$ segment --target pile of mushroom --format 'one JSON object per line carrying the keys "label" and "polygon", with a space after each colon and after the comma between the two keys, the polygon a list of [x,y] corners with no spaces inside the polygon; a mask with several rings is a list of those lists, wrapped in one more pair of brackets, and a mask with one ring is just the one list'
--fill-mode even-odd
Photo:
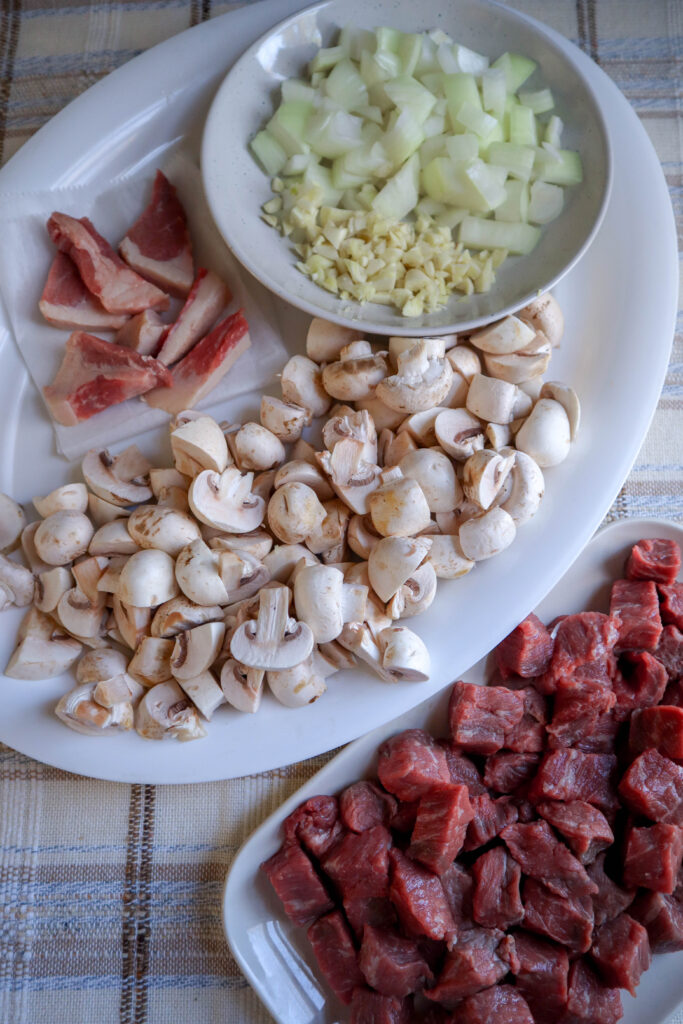
{"label": "pile of mushroom", "polygon": [[[277,700],[292,708],[311,703],[325,692],[327,679],[342,668],[369,668],[384,681],[426,681],[430,673],[429,653],[421,639],[402,622],[430,608],[439,579],[456,579],[506,548],[538,508],[544,491],[544,470],[563,461],[579,426],[579,402],[572,388],[542,379],[564,326],[561,311],[551,295],[544,295],[520,312],[465,337],[391,338],[383,351],[348,329],[313,319],[308,332],[305,355],[291,357],[281,375],[282,398],[263,395],[259,423],[220,424],[206,414],[187,410],[170,422],[171,467],[153,467],[134,445],[114,457],[106,451],[90,451],[81,463],[85,483],[69,484],[33,501],[41,521],[27,525],[20,506],[0,495],[0,598],[3,607],[30,605],[5,673],[26,680],[56,676],[77,662],[77,687],[61,698],[55,712],[69,727],[92,736],[134,728],[145,738],[196,739],[221,703],[247,713],[258,710],[265,684]],[[5,556],[20,543],[28,568]],[[323,420],[316,436],[313,419]]]}

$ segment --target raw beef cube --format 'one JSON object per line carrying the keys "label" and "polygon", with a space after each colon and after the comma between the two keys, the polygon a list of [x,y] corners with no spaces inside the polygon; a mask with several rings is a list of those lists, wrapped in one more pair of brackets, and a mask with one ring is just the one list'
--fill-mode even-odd
{"label": "raw beef cube", "polygon": [[451,780],[455,784],[467,785],[470,797],[482,795],[487,792],[480,773],[473,761],[465,755],[460,753],[448,741],[439,741],[445,753]]}
{"label": "raw beef cube", "polygon": [[653,653],[657,660],[665,669],[670,680],[675,680],[683,676],[683,634],[675,625],[667,625],[663,630],[658,646]]}
{"label": "raw beef cube", "polygon": [[322,865],[325,872],[334,883],[344,899],[379,897],[386,896],[388,891],[389,849],[393,841],[388,831],[383,826],[377,826],[360,834],[347,833],[332,846],[322,859]]}
{"label": "raw beef cube", "polygon": [[119,247],[120,254],[130,267],[149,280],[175,295],[186,296],[192,284],[193,274],[192,248],[185,212],[174,187],[161,171],[157,169],[150,201],[136,222],[131,226]]}
{"label": "raw beef cube", "polygon": [[601,811],[584,801],[573,801],[565,803],[558,801],[548,801],[537,804],[538,813],[562,835],[579,860],[584,864],[590,864],[599,853],[614,842],[614,836],[607,820]]}
{"label": "raw beef cube", "polygon": [[643,816],[653,821],[683,826],[683,769],[668,758],[663,756],[656,749],[648,749],[634,760],[619,784],[619,793],[623,801],[634,814]]}
{"label": "raw beef cube", "polygon": [[528,678],[539,676],[545,672],[549,665],[553,649],[553,641],[547,629],[535,614],[531,612],[495,649],[496,665],[503,681],[512,675]]}
{"label": "raw beef cube", "polygon": [[115,336],[115,343],[131,349],[142,355],[154,355],[158,348],[160,339],[167,327],[154,310],[148,309],[127,320]]}
{"label": "raw beef cube", "polygon": [[653,581],[635,581],[619,579],[613,583],[611,592],[610,615],[620,619],[619,637],[614,649],[618,652],[628,649],[651,649],[657,646],[662,630],[662,626],[657,589]]}
{"label": "raw beef cube", "polygon": [[210,329],[231,301],[231,292],[227,285],[214,273],[205,269],[200,269],[185,302],[175,322],[165,331],[158,357],[165,365],[172,365],[188,352]]}
{"label": "raw beef cube", "polygon": [[678,873],[683,859],[683,829],[673,824],[658,823],[649,827],[631,828],[626,837],[623,874],[625,886],[634,888],[641,887],[669,894],[673,892],[676,886]]}
{"label": "raw beef cube", "polygon": [[619,657],[619,666],[613,681],[613,686],[616,697],[616,713],[622,720],[628,717],[633,710],[656,705],[662,700],[668,680],[666,669],[651,653],[644,651],[640,652],[626,652]]}
{"label": "raw beef cube", "polygon": [[530,1007],[536,1024],[555,1024],[565,1007],[567,1002],[569,961],[567,952],[555,944],[545,941],[525,932],[517,932],[514,937],[518,966],[516,970],[516,985]]}
{"label": "raw beef cube", "polygon": [[458,1024],[490,1024],[495,1021],[495,1024],[535,1024],[528,1004],[521,993],[512,985],[496,985],[465,999],[458,1009],[457,1016]]}
{"label": "raw beef cube", "polygon": [[599,612],[583,612],[565,617],[557,627],[553,652],[549,668],[542,678],[542,692],[553,692],[560,680],[564,678],[589,679],[607,682],[612,676],[615,664],[613,650],[618,637],[619,621]]}
{"label": "raw beef cube", "polygon": [[595,925],[597,927],[617,917],[633,902],[635,891],[621,888],[605,871],[605,854],[601,853],[587,869],[590,878],[596,884],[598,891],[593,897],[593,902]]}
{"label": "raw beef cube", "polygon": [[430,735],[423,730],[411,729],[390,738],[380,746],[377,773],[384,788],[404,802],[417,800],[434,787],[450,783],[450,775],[446,758],[443,750]]}
{"label": "raw beef cube", "polygon": [[424,935],[432,939],[451,942],[455,933],[455,926],[444,890],[438,876],[417,864],[394,848],[390,854],[392,866],[390,889],[390,897],[397,911],[404,928],[413,935]]}
{"label": "raw beef cube", "polygon": [[622,913],[619,917],[603,925],[595,932],[591,951],[591,955],[607,985],[627,989],[633,997],[642,974],[652,964],[647,930],[641,924],[626,913]]}
{"label": "raw beef cube", "polygon": [[307,934],[322,974],[337,997],[345,1004],[350,1004],[354,988],[364,984],[359,966],[357,952],[341,911],[337,910],[320,918],[309,927]]}
{"label": "raw beef cube", "polygon": [[613,753],[617,742],[617,736],[622,723],[617,716],[615,709],[605,714],[599,715],[590,734],[576,738],[573,745],[575,749],[590,753],[604,753],[609,754]]}
{"label": "raw beef cube", "polygon": [[513,824],[502,830],[501,837],[513,857],[520,865],[525,875],[543,881],[551,891],[561,896],[565,896],[569,893],[576,895],[589,895],[597,890],[590,880],[584,867],[563,843],[559,841],[546,821],[538,821],[527,824]]}
{"label": "raw beef cube", "polygon": [[533,878],[526,878],[523,883],[522,896],[525,911],[524,928],[539,933],[557,942],[572,952],[579,953],[585,952],[590,948],[593,926],[593,913],[591,897],[574,895],[564,898],[556,894],[541,882]]}
{"label": "raw beef cube", "polygon": [[442,788],[428,792],[421,799],[408,853],[410,857],[420,862],[437,874],[441,874],[453,861],[462,848],[468,824],[472,819],[473,814],[466,785],[449,785]]}
{"label": "raw beef cube", "polygon": [[668,706],[683,707],[683,678],[671,682],[668,684],[662,699],[662,706]]}
{"label": "raw beef cube", "polygon": [[546,702],[542,695],[532,687],[526,687],[520,691],[524,698],[524,713],[519,723],[506,733],[505,740],[506,749],[520,753],[541,752],[545,746],[545,726],[547,719]]}
{"label": "raw beef cube", "polygon": [[441,876],[441,883],[458,932],[472,926],[472,903],[473,881],[469,872],[454,861]]}
{"label": "raw beef cube", "polygon": [[666,625],[673,625],[679,630],[683,629],[683,583],[673,583],[669,585],[658,585],[658,589],[660,600],[660,610],[662,623]]}
{"label": "raw beef cube", "polygon": [[193,407],[204,397],[213,390],[239,357],[249,348],[251,343],[247,324],[242,309],[221,321],[184,356],[172,369],[172,387],[167,393],[158,388],[146,395],[145,400],[148,404],[174,414]]}
{"label": "raw beef cube", "polygon": [[478,857],[471,868],[474,879],[473,908],[473,918],[480,926],[505,930],[521,922],[525,916],[520,894],[521,869],[518,864],[510,858],[502,847],[497,847]]}
{"label": "raw beef cube", "polygon": [[664,704],[658,706],[635,711],[630,718],[629,747],[632,754],[637,754],[650,748],[655,748],[664,756],[674,759],[683,759],[683,709],[679,706],[669,706]]}
{"label": "raw beef cube", "polygon": [[311,798],[302,804],[284,820],[283,827],[287,842],[299,841],[312,855],[318,858],[323,856],[339,836],[342,830],[339,820],[337,799],[330,796],[318,796]]}
{"label": "raw beef cube", "polygon": [[643,891],[638,896],[632,906],[631,913],[647,930],[652,953],[663,953],[683,950],[683,903],[674,895]]}
{"label": "raw beef cube", "polygon": [[169,302],[168,295],[127,266],[105,239],[99,234],[87,218],[76,219],[66,214],[56,212],[48,219],[47,228],[51,239],[58,249],[70,257],[77,266],[80,276],[90,293],[95,296],[110,314],[135,314],[147,308],[167,309]]}
{"label": "raw beef cube", "polygon": [[67,341],[62,362],[52,383],[42,389],[51,414],[58,423],[72,427],[111,406],[154,389],[167,390],[172,380],[168,370],[152,357],[139,355],[132,351],[83,332],[74,332]]}
{"label": "raw beef cube", "polygon": [[432,974],[427,964],[420,954],[416,942],[410,939],[403,938],[394,932],[384,929],[377,929],[368,924],[364,931],[359,961],[361,971],[368,985],[383,995],[401,998],[421,990],[425,983],[433,980]]}
{"label": "raw beef cube", "polygon": [[410,833],[414,827],[417,817],[419,805],[419,799],[412,801],[398,801],[398,806],[390,821],[390,829],[403,833]]}
{"label": "raw beef cube", "polygon": [[362,938],[364,927],[369,924],[375,927],[393,927],[397,921],[397,916],[394,908],[388,897],[356,897],[343,900],[343,905],[346,916],[356,936]]}
{"label": "raw beef cube", "polygon": [[108,312],[94,295],[89,292],[84,283],[73,260],[65,253],[58,251],[51,266],[39,304],[39,308],[45,320],[57,327],[76,329],[99,330],[117,330],[125,324],[128,318],[128,314],[116,314]]}
{"label": "raw beef cube", "polygon": [[339,808],[341,820],[345,827],[355,832],[361,832],[378,825],[388,825],[396,811],[397,803],[395,799],[371,782],[363,781],[351,785],[342,792],[339,798]]}
{"label": "raw beef cube", "polygon": [[265,872],[282,903],[286,914],[294,924],[301,926],[307,925],[320,916],[334,909],[334,905],[320,879],[315,872],[311,862],[298,844],[289,844],[284,846],[261,865],[261,869]]}
{"label": "raw beef cube", "polygon": [[597,974],[584,958],[573,963],[570,969],[567,1008],[566,1014],[561,1019],[561,1024],[615,1024],[623,1015],[620,993],[618,989],[605,986]]}
{"label": "raw beef cube", "polygon": [[653,580],[658,583],[671,584],[676,580],[681,567],[681,555],[679,547],[675,541],[667,539],[645,539],[638,542],[633,548],[627,563],[626,574],[629,580]]}
{"label": "raw beef cube", "polygon": [[354,990],[351,1005],[351,1011],[350,1024],[411,1024],[411,1011],[408,1001],[385,996],[366,988],[358,988]]}
{"label": "raw beef cube", "polygon": [[498,950],[502,937],[501,931],[477,928],[469,931],[460,937],[456,945],[447,956],[445,963],[434,987],[425,991],[424,995],[431,1000],[439,1003],[448,1009],[454,1010],[460,1000],[495,984],[503,978],[509,969],[509,963],[500,956]]}
{"label": "raw beef cube", "polygon": [[515,822],[518,818],[518,809],[508,798],[502,797],[494,800],[488,794],[480,797],[472,797],[471,802],[473,813],[473,818],[468,827],[464,847],[465,851],[472,850],[484,845],[497,836],[506,826]]}
{"label": "raw beef cube", "polygon": [[615,694],[609,686],[599,682],[575,681],[571,679],[561,679],[557,685],[552,719],[547,728],[550,748],[571,747],[594,732],[601,717],[611,711],[616,702]]}
{"label": "raw beef cube", "polygon": [[587,753],[574,749],[556,749],[548,752],[544,757],[532,786],[533,795],[538,799],[544,798],[567,801],[582,800],[595,805],[604,810],[613,810],[618,806],[613,782],[616,766],[616,757],[611,754],[599,754]]}
{"label": "raw beef cube", "polygon": [[460,682],[455,682],[449,704],[449,719],[452,739],[455,744],[472,753],[489,754],[501,749],[505,744],[505,737],[520,721],[524,712],[524,700],[522,694],[499,687],[488,687]]}
{"label": "raw beef cube", "polygon": [[540,760],[540,754],[532,753],[515,753],[504,751],[488,756],[484,776],[484,781],[488,787],[500,793],[508,794],[514,792],[534,777]]}

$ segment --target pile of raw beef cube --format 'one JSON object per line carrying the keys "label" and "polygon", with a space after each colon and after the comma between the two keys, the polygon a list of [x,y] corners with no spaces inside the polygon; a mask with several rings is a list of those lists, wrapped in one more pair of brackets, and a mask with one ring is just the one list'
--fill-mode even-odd
{"label": "pile of raw beef cube", "polygon": [[322,974],[339,999],[350,1006],[351,1024],[488,1024],[611,1024],[622,1016],[620,987],[633,994],[654,953],[683,950],[683,584],[675,582],[682,562],[677,544],[667,540],[642,540],[632,549],[624,578],[613,583],[609,615],[590,611],[561,617],[547,627],[532,613],[496,648],[493,686],[454,683],[449,706],[450,737],[441,740],[415,728],[389,738],[379,749],[376,781],[358,781],[338,795],[310,798],[286,819],[284,845],[262,866],[292,921],[307,932]]}

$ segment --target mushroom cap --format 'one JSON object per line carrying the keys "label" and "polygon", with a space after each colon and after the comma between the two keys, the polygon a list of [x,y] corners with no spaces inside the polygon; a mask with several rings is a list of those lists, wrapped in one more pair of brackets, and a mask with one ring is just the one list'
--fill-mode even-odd
{"label": "mushroom cap", "polygon": [[437,578],[434,568],[430,562],[426,561],[414,571],[387,605],[387,613],[393,619],[404,618],[420,614],[427,610],[431,605],[436,594],[437,584]]}
{"label": "mushroom cap", "polygon": [[455,372],[465,379],[468,384],[476,373],[480,373],[482,368],[480,358],[475,350],[464,344],[459,344],[447,352],[447,358]]}
{"label": "mushroom cap", "polygon": [[472,455],[474,451],[484,448],[485,441],[483,425],[479,419],[465,409],[450,409],[439,413],[435,421],[434,427],[437,440],[442,449],[455,459],[463,461]]}
{"label": "mushroom cap", "polygon": [[20,505],[6,494],[0,492],[0,553],[6,554],[15,548],[26,525],[26,517]]}
{"label": "mushroom cap", "polygon": [[571,433],[569,419],[563,407],[558,401],[548,398],[541,398],[537,402],[517,433],[515,440],[516,447],[532,457],[539,467],[544,468],[555,466],[562,462],[569,453]]}
{"label": "mushroom cap", "polygon": [[115,593],[112,598],[112,610],[119,635],[116,640],[135,650],[143,638],[150,630],[152,615],[150,608],[135,606],[122,601]]}
{"label": "mushroom cap", "polygon": [[558,346],[564,333],[564,318],[561,307],[552,294],[548,292],[536,298],[519,312],[519,317],[529,324],[536,330],[544,333],[553,348]]}
{"label": "mushroom cap", "polygon": [[325,320],[321,318],[313,318],[309,326],[306,339],[306,353],[308,358],[318,363],[327,363],[337,360],[342,349],[354,341],[359,339],[358,331]]}
{"label": "mushroom cap", "polygon": [[106,449],[102,450],[92,449],[87,453],[82,462],[83,477],[90,490],[103,499],[113,504],[123,506],[148,502],[153,497],[148,482],[151,465],[135,445],[131,445],[114,458]]}
{"label": "mushroom cap", "polygon": [[327,451],[316,453],[319,464],[328,475],[334,491],[355,514],[366,514],[369,495],[379,486],[380,471],[378,466],[368,462],[363,457],[365,443],[354,438],[345,438],[336,442],[331,452]]}
{"label": "mushroom cap", "polygon": [[129,701],[118,703],[109,708],[105,708],[94,700],[95,683],[87,683],[78,686],[62,697],[55,708],[55,714],[65,725],[77,732],[91,736],[114,735],[117,730],[130,730],[134,723],[134,714],[132,705]]}
{"label": "mushroom cap", "polygon": [[192,602],[204,606],[227,605],[230,600],[229,595],[220,573],[220,552],[212,549],[200,538],[194,540],[179,552],[175,565],[175,577],[180,589]]}
{"label": "mushroom cap", "polygon": [[145,738],[152,739],[176,738],[182,741],[187,741],[205,736],[206,731],[189,699],[175,681],[168,681],[154,686],[147,690],[137,707],[135,718],[136,731]]}
{"label": "mushroom cap", "polygon": [[310,416],[306,409],[293,403],[285,401],[273,396],[264,395],[261,400],[260,411],[260,418],[263,425],[267,429],[283,442],[288,443],[298,440],[301,436],[303,428],[310,422]]}
{"label": "mushroom cap", "polygon": [[212,621],[179,633],[175,638],[170,665],[174,677],[179,680],[191,679],[199,676],[215,662],[220,652],[225,634],[225,623]]}
{"label": "mushroom cap", "polygon": [[35,545],[35,534],[40,524],[39,520],[27,525],[23,530],[20,537],[21,547],[25,558],[31,570],[35,574],[44,572],[52,567],[39,557]]}
{"label": "mushroom cap", "polygon": [[440,406],[450,391],[453,380],[453,372],[449,361],[444,358],[429,358],[424,341],[398,356],[398,373],[381,380],[377,386],[376,395],[389,407],[406,414],[418,412]]}
{"label": "mushroom cap", "polygon": [[33,503],[40,516],[44,518],[55,512],[63,510],[71,510],[85,513],[88,508],[88,492],[84,483],[73,483],[65,485],[54,490],[44,497],[33,497]]}
{"label": "mushroom cap", "polygon": [[287,483],[276,490],[268,503],[267,518],[269,527],[276,537],[286,544],[296,544],[304,541],[321,525],[325,518],[325,510],[312,488],[302,483]]}
{"label": "mushroom cap", "polygon": [[512,517],[500,507],[494,507],[481,515],[473,517],[461,524],[458,534],[463,553],[468,558],[474,561],[480,561],[498,554],[511,544],[516,534],[516,528]]}
{"label": "mushroom cap", "polygon": [[86,652],[79,661],[76,670],[76,679],[81,684],[101,682],[126,673],[128,666],[128,658],[121,652],[109,646]]}
{"label": "mushroom cap", "polygon": [[60,622],[69,633],[85,638],[94,637],[102,635],[103,617],[105,616],[104,595],[95,603],[91,603],[77,585],[63,594],[60,599],[57,606],[57,612]]}
{"label": "mushroom cap", "polygon": [[325,693],[327,688],[323,678],[314,670],[313,658],[310,656],[292,668],[281,670],[270,670],[265,674],[270,690],[278,701],[288,707],[301,707],[312,703]]}
{"label": "mushroom cap", "polygon": [[5,595],[6,599],[5,607],[12,605],[19,607],[24,607],[30,604],[34,600],[35,581],[33,574],[28,569],[0,554],[0,587]]}
{"label": "mushroom cap", "polygon": [[374,528],[384,537],[395,536],[413,536],[427,527],[431,520],[429,506],[423,491],[416,481],[408,478],[403,478],[384,485],[373,492],[368,499],[369,510]]}
{"label": "mushroom cap", "polygon": [[380,539],[380,535],[375,532],[367,516],[361,516],[357,514],[352,516],[349,521],[347,533],[347,543],[351,550],[362,559],[367,560],[371,552]]}
{"label": "mushroom cap", "polygon": [[345,358],[326,365],[322,371],[322,383],[328,395],[344,401],[349,401],[365,398],[372,394],[389,371],[387,352],[379,352],[372,355],[365,355],[358,358]]}
{"label": "mushroom cap", "polygon": [[518,352],[501,355],[485,355],[484,359],[487,375],[515,384],[520,384],[539,376],[546,372],[551,356],[551,347],[543,335],[535,335],[534,342],[539,342]]}
{"label": "mushroom cap", "polygon": [[39,524],[33,538],[37,554],[49,565],[65,565],[87,552],[95,530],[87,516],[77,511],[64,510],[53,513]]}
{"label": "mushroom cap", "polygon": [[431,666],[429,652],[420,637],[411,630],[403,626],[390,626],[381,631],[378,637],[383,669],[396,681],[420,682],[428,680]]}
{"label": "mushroom cap", "polygon": [[199,466],[200,470],[207,469],[219,473],[223,472],[228,465],[230,460],[226,439],[218,423],[209,415],[201,415],[197,418],[189,420],[176,427],[170,434],[171,447],[176,460],[179,455],[186,456]]}
{"label": "mushroom cap", "polygon": [[514,418],[514,406],[517,390],[513,384],[477,373],[472,379],[467,396],[466,407],[469,412],[481,419],[502,424],[511,422]]}
{"label": "mushroom cap", "polygon": [[296,572],[294,584],[294,601],[297,617],[310,627],[316,643],[333,641],[343,629],[344,620],[342,605],[344,578],[340,571],[330,566],[320,565],[304,566]]}
{"label": "mushroom cap", "polygon": [[282,463],[286,456],[285,448],[281,440],[272,432],[263,425],[253,422],[247,422],[233,436],[233,446],[237,462],[241,470],[247,470],[264,471]]}
{"label": "mushroom cap", "polygon": [[408,351],[421,343],[424,345],[425,351],[431,358],[444,358],[446,350],[445,339],[442,337],[428,338],[396,336],[391,336],[389,339],[388,350],[394,366],[398,364],[398,356],[403,353]]}
{"label": "mushroom cap", "polygon": [[435,428],[436,419],[441,412],[446,411],[447,406],[439,406],[410,415],[403,420],[398,431],[399,435],[406,432],[422,447],[430,447],[437,443]]}
{"label": "mushroom cap", "polygon": [[127,519],[117,519],[103,524],[93,535],[88,548],[89,553],[94,556],[101,556],[131,555],[139,551],[139,546],[127,530]]}
{"label": "mushroom cap", "polygon": [[408,431],[401,431],[396,434],[388,430],[384,430],[380,435],[379,443],[380,461],[385,469],[398,465],[405,456],[419,450],[419,444]]}
{"label": "mushroom cap", "polygon": [[465,557],[458,536],[454,535],[437,534],[430,538],[432,543],[428,557],[429,562],[433,565],[437,578],[446,579],[455,579],[467,574],[475,565],[474,561]]}
{"label": "mushroom cap", "polygon": [[95,526],[98,528],[105,524],[129,515],[129,510],[113,504],[92,493],[88,493],[88,513]]}
{"label": "mushroom cap", "polygon": [[295,355],[289,359],[283,370],[281,378],[281,387],[284,400],[305,408],[314,417],[322,416],[326,414],[332,402],[323,385],[321,370],[317,364],[305,356]]}
{"label": "mushroom cap", "polygon": [[265,671],[240,666],[234,659],[228,658],[223,665],[220,678],[221,688],[228,703],[237,710],[247,713],[255,713],[259,708],[263,691],[263,684],[265,677]]}
{"label": "mushroom cap", "polygon": [[229,467],[220,475],[208,470],[204,471],[193,480],[188,493],[190,506],[195,516],[203,523],[229,533],[246,533],[258,528],[262,523],[265,512],[265,503],[263,499],[251,493],[253,474],[248,473],[243,476],[235,467]]}
{"label": "mushroom cap", "polygon": [[518,450],[514,455],[514,460],[511,472],[511,490],[506,500],[501,504],[501,508],[511,516],[516,526],[520,526],[534,516],[539,507],[544,491],[544,479],[542,471],[533,458],[524,452]]}
{"label": "mushroom cap", "polygon": [[303,559],[308,564],[314,565],[319,563],[317,557],[306,547],[300,544],[286,544],[282,545],[276,545],[263,561],[270,575],[271,580],[275,582],[286,583],[292,574],[298,563]]}
{"label": "mushroom cap", "polygon": [[574,389],[567,385],[554,381],[548,381],[543,384],[540,393],[540,398],[547,398],[552,399],[560,403],[566,412],[569,421],[570,431],[570,440],[574,441],[578,433],[580,425],[580,402]]}
{"label": "mushroom cap", "polygon": [[373,590],[383,602],[387,602],[411,576],[428,555],[431,547],[431,538],[421,537],[383,537],[373,548],[368,559],[367,568],[368,579]]}
{"label": "mushroom cap", "polygon": [[73,586],[73,577],[71,571],[67,568],[59,566],[49,569],[37,575],[35,579],[35,590],[34,603],[39,610],[45,612],[51,612],[55,610],[62,595]]}
{"label": "mushroom cap", "polygon": [[535,330],[522,320],[515,316],[508,316],[503,319],[471,333],[469,337],[469,343],[479,350],[489,354],[500,355],[517,352],[531,342],[535,334]]}
{"label": "mushroom cap", "polygon": [[450,511],[456,507],[462,497],[462,490],[456,476],[452,462],[443,452],[433,449],[421,449],[409,453],[401,459],[399,466],[404,476],[417,481],[425,496],[431,513]]}
{"label": "mushroom cap", "polygon": [[128,533],[140,549],[159,549],[174,557],[189,543],[200,537],[199,527],[190,515],[176,509],[151,505],[143,505],[137,507],[131,514],[127,521]]}
{"label": "mushroom cap", "polygon": [[306,540],[306,544],[314,554],[324,554],[341,545],[343,549],[346,539],[351,512],[345,503],[338,499],[334,499],[324,504],[325,518],[320,525]]}
{"label": "mushroom cap", "polygon": [[367,411],[373,420],[377,432],[387,428],[393,430],[397,428],[405,418],[402,412],[392,409],[379,399],[374,393],[364,398],[355,400],[357,409]]}
{"label": "mushroom cap", "polygon": [[274,488],[278,489],[289,483],[301,483],[311,488],[322,503],[333,498],[334,492],[330,486],[323,472],[316,465],[303,460],[292,460],[287,462],[278,469],[274,477]]}
{"label": "mushroom cap", "polygon": [[118,598],[125,603],[137,607],[149,608],[158,606],[176,596],[179,590],[175,575],[174,559],[164,551],[156,549],[147,549],[132,554],[122,569],[117,592]]}
{"label": "mushroom cap", "polygon": [[212,549],[220,551],[230,550],[239,553],[244,552],[261,561],[273,548],[273,537],[264,529],[259,528],[244,534],[234,535],[220,535],[209,539],[208,544]]}
{"label": "mushroom cap", "polygon": [[465,495],[469,500],[485,510],[493,504],[498,496],[512,468],[514,461],[514,455],[504,456],[491,450],[486,449],[474,453],[464,464],[462,483]]}

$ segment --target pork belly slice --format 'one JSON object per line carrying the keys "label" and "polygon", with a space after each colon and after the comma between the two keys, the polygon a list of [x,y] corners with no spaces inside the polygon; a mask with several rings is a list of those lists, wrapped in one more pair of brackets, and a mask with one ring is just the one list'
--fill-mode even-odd
{"label": "pork belly slice", "polygon": [[172,383],[170,389],[156,388],[145,396],[145,400],[149,405],[174,414],[193,407],[218,384],[234,363],[251,345],[248,329],[248,324],[241,310],[220,322],[213,330],[194,346],[191,350],[171,371]]}
{"label": "pork belly slice", "polygon": [[122,327],[128,321],[128,315],[110,313],[102,305],[87,289],[73,260],[65,253],[58,251],[50,268],[44,289],[38,306],[44,318],[53,326],[76,329],[116,330]]}
{"label": "pork belly slice", "polygon": [[148,309],[127,320],[115,336],[115,343],[135,351],[141,355],[154,355],[158,348],[162,337],[168,328],[154,310]]}
{"label": "pork belly slice", "polygon": [[207,333],[231,300],[230,288],[214,273],[205,269],[200,269],[178,318],[166,331],[158,357],[166,365],[171,365],[181,358]]}
{"label": "pork belly slice", "polygon": [[88,218],[77,219],[61,212],[54,212],[47,222],[48,234],[58,249],[72,258],[87,289],[98,298],[105,310],[114,314],[135,314],[147,308],[166,309],[169,304],[169,296],[127,266],[107,241],[97,231]]}
{"label": "pork belly slice", "polygon": [[159,391],[171,384],[172,376],[165,367],[152,357],[139,355],[133,351],[83,332],[74,332],[67,341],[63,360],[52,383],[42,390],[53,418],[62,425],[73,426],[111,406],[160,386]]}
{"label": "pork belly slice", "polygon": [[145,278],[174,295],[185,296],[190,290],[194,277],[192,249],[185,212],[174,187],[161,171],[157,170],[150,201],[138,219],[131,227],[120,244],[119,251],[126,263]]}

